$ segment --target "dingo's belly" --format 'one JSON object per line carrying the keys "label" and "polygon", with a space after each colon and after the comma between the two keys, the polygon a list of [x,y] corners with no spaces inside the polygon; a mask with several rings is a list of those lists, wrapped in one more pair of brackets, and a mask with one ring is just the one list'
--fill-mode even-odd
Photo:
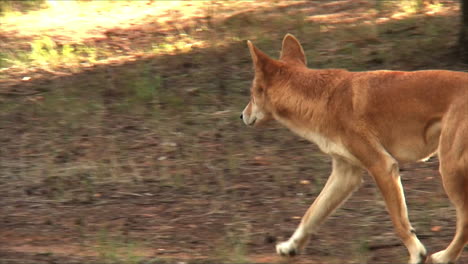
{"label": "dingo's belly", "polygon": [[437,151],[438,147],[441,130],[441,124],[440,120],[436,120],[438,121],[429,122],[423,130],[419,133],[409,133],[413,136],[407,134],[406,137],[402,137],[394,139],[392,144],[388,148],[388,150],[392,156],[396,159],[401,162],[408,162],[424,160],[432,156]]}

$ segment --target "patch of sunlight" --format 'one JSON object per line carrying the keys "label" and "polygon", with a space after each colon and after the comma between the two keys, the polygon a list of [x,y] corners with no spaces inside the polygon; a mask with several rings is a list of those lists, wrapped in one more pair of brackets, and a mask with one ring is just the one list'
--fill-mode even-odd
{"label": "patch of sunlight", "polygon": [[396,6],[397,11],[393,13],[390,17],[392,19],[403,19],[415,14],[421,12],[427,15],[446,15],[455,11],[458,12],[457,8],[449,5],[445,6],[439,1],[435,1],[431,3],[426,3],[421,0],[401,0]]}
{"label": "patch of sunlight", "polygon": [[63,1],[55,1],[49,0],[47,8],[25,13],[15,12],[10,12],[3,16],[0,22],[2,31],[15,36],[31,38],[46,35],[54,39],[59,39],[61,43],[79,43],[91,38],[108,38],[105,34],[106,30],[111,28],[128,29],[140,24],[155,23],[159,26],[170,29],[176,24],[189,20],[204,18],[212,13],[221,16],[261,7],[283,6],[288,4],[288,1],[271,2],[266,0],[250,1],[146,1],[75,1],[71,0]]}
{"label": "patch of sunlight", "polygon": [[41,36],[45,31],[51,37],[64,35],[65,31],[72,34],[66,34],[67,37],[72,37],[71,41],[78,42],[91,37],[106,37],[96,29],[103,28],[128,28],[138,21],[143,21],[150,16],[167,17],[167,13],[176,12],[184,17],[188,16],[201,15],[203,12],[204,1],[155,1],[148,4],[144,1],[136,1],[134,2],[126,1],[48,1],[49,8],[24,13],[10,12],[1,19],[2,30],[20,36],[28,37],[35,36]]}
{"label": "patch of sunlight", "polygon": [[152,53],[159,55],[163,54],[186,53],[192,51],[193,48],[199,48],[206,47],[207,45],[206,41],[200,40],[196,40],[186,34],[181,34],[176,36],[171,36],[165,37],[163,43],[153,44],[152,47]]}
{"label": "patch of sunlight", "polygon": [[399,3],[399,7],[402,12],[406,14],[413,14],[421,10],[422,6],[422,1],[420,0],[401,0]]}
{"label": "patch of sunlight", "polygon": [[61,46],[57,45],[50,37],[45,36],[30,43],[31,47],[31,51],[27,58],[31,63],[32,65],[50,67],[52,68],[60,66],[75,66],[83,62],[95,63],[97,60],[97,52],[96,48],[86,46],[82,44],[78,45],[70,45],[66,44]]}
{"label": "patch of sunlight", "polygon": [[441,12],[443,8],[443,5],[438,1],[437,1],[433,3],[429,3],[426,7],[427,11],[426,10],[426,14],[431,15],[436,14]]}

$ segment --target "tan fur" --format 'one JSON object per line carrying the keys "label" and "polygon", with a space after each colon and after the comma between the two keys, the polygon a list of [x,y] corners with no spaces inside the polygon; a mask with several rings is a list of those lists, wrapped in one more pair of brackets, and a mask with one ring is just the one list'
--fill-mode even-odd
{"label": "tan fur", "polygon": [[315,70],[307,68],[304,52],[296,38],[289,34],[284,37],[280,60],[272,59],[258,49],[249,40],[248,45],[254,63],[255,75],[251,90],[251,99],[241,117],[247,125],[258,125],[274,119],[298,135],[315,143],[333,159],[333,171],[325,187],[306,213],[293,236],[287,241],[277,245],[277,252],[282,255],[294,255],[305,245],[310,234],[358,187],[361,180],[361,169],[365,169],[372,175],[384,198],[396,232],[408,249],[411,263],[419,263],[425,260],[426,250],[414,233],[408,218],[406,204],[400,179],[398,166],[399,162],[411,162],[425,159],[438,152],[440,159],[440,169],[445,190],[457,210],[457,232],[452,242],[446,250],[433,254],[431,260],[435,263],[449,263],[457,260],[468,241],[468,73],[440,70],[430,70],[410,72],[392,71],[351,72],[340,69]]}

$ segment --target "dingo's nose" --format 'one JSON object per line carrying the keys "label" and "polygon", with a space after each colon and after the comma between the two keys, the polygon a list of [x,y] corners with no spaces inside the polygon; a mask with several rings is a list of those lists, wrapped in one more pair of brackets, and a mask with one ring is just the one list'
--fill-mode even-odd
{"label": "dingo's nose", "polygon": [[243,120],[243,114],[241,114],[240,117],[241,120]]}

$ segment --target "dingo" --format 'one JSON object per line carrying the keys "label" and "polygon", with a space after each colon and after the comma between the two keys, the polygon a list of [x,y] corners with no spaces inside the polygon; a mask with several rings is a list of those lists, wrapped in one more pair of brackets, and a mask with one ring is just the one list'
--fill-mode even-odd
{"label": "dingo", "polygon": [[300,224],[290,239],[275,246],[279,255],[294,256],[305,246],[308,239],[335,209],[346,200],[362,181],[362,169],[366,169],[374,179],[383,196],[397,235],[408,249],[410,256],[409,263],[422,263],[426,258],[426,249],[417,237],[409,221],[405,199],[400,179],[398,162],[421,161],[437,153],[440,160],[440,170],[445,190],[457,211],[457,229],[453,240],[446,249],[432,255],[429,260],[435,263],[451,263],[457,260],[468,241],[468,73],[440,70],[428,70],[411,72],[389,71],[350,72],[342,69],[332,69],[316,70],[307,68],[305,55],[299,41],[288,33],[283,40],[280,59],[276,60],[269,57],[248,41],[248,45],[255,69],[255,77],[252,84],[250,101],[242,113],[241,118],[246,125],[253,126],[274,119],[299,135],[317,144],[322,151],[330,155],[333,161],[333,170],[324,188],[305,214]]}

